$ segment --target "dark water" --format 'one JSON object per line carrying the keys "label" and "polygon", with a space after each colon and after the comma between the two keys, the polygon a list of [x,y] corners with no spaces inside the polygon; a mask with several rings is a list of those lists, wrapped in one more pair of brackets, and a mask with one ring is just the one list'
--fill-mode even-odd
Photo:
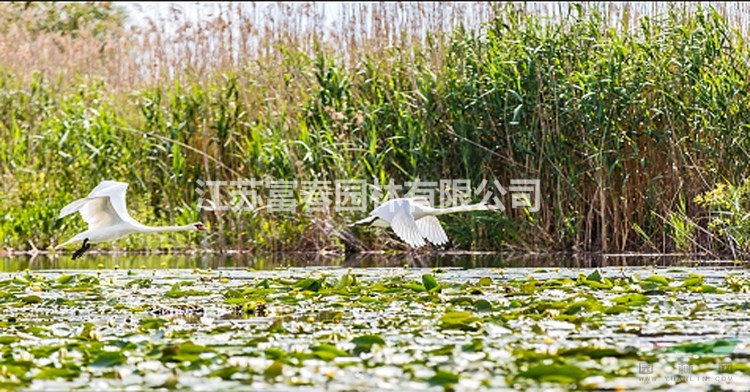
{"label": "dark water", "polygon": [[749,268],[750,262],[746,261],[721,260],[704,257],[693,257],[662,255],[611,255],[547,254],[543,255],[484,253],[407,253],[389,254],[375,253],[340,255],[330,255],[311,253],[237,254],[153,254],[91,253],[75,261],[70,259],[70,255],[14,255],[0,258],[0,272],[12,272],[26,270],[111,269],[115,268],[126,269],[178,269],[211,268],[215,269],[234,268],[264,270],[293,267],[332,267],[371,268],[394,267],[435,268],[440,267],[477,268],[583,268],[621,266],[652,266]]}

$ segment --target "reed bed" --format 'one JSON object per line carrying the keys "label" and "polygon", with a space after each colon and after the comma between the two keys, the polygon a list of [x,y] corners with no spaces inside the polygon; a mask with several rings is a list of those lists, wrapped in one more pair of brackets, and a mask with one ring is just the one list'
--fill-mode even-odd
{"label": "reed bed", "polygon": [[709,212],[693,200],[723,182],[740,183],[746,173],[750,98],[748,94],[747,4],[647,3],[357,3],[340,5],[333,23],[320,4],[228,4],[197,24],[175,8],[144,26],[128,27],[114,5],[98,4],[103,16],[56,28],[29,27],[29,11],[4,7],[2,15],[17,15],[0,30],[0,217],[0,241],[8,249],[42,249],[64,240],[83,225],[77,219],[56,220],[58,211],[67,202],[85,194],[102,179],[114,178],[132,183],[128,196],[133,215],[146,223],[206,220],[213,228],[211,236],[134,237],[114,246],[133,248],[183,248],[187,239],[194,247],[249,250],[311,250],[378,249],[398,247],[387,232],[363,230],[352,233],[344,225],[364,213],[325,210],[310,213],[299,191],[294,196],[300,207],[294,213],[273,213],[261,208],[251,211],[200,211],[198,181],[257,179],[316,181],[359,179],[371,182],[453,179],[509,183],[510,179],[538,178],[541,182],[541,210],[533,213],[516,207],[499,214],[472,214],[444,218],[452,248],[482,250],[528,250],[721,252],[727,244],[709,229]]}

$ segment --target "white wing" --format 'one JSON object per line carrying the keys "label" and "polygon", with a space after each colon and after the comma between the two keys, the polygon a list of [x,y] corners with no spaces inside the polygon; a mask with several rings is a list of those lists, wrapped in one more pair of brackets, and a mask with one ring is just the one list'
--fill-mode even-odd
{"label": "white wing", "polygon": [[103,181],[90,193],[88,197],[109,197],[113,209],[122,220],[129,223],[140,224],[129,215],[127,210],[126,197],[126,192],[128,187],[127,183],[111,181]]}
{"label": "white wing", "polygon": [[408,200],[413,203],[425,207],[431,207],[430,203],[428,198],[423,196],[416,196],[418,197],[409,198]]}
{"label": "white wing", "polygon": [[434,216],[426,216],[416,221],[416,225],[422,236],[426,238],[435,245],[441,245],[447,243],[448,239],[446,233],[445,233],[439,220]]}
{"label": "white wing", "polygon": [[114,187],[121,188],[123,193],[127,190],[128,184],[123,182],[109,181],[106,180],[101,182],[89,193],[88,197],[93,197],[100,196],[102,192],[109,188]]}
{"label": "white wing", "polygon": [[88,225],[89,230],[97,229],[111,226],[124,222],[113,207],[110,198],[105,196],[100,197],[88,198],[89,199],[78,211],[83,219]]}
{"label": "white wing", "polygon": [[418,248],[426,244],[422,235],[419,230],[407,203],[403,203],[392,219],[391,226],[396,234],[405,242],[413,247]]}
{"label": "white wing", "polygon": [[111,181],[103,181],[85,198],[74,201],[61,210],[60,218],[75,212],[79,212],[84,220],[88,225],[90,230],[125,222],[138,225],[139,223],[132,218],[127,211],[125,197],[128,184],[126,183]]}

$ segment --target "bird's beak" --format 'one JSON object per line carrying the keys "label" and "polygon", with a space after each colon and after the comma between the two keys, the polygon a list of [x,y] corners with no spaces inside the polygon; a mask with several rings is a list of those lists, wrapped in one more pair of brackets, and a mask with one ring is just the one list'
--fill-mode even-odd
{"label": "bird's beak", "polygon": [[199,225],[197,226],[198,230],[202,231],[206,231],[208,229],[203,225]]}

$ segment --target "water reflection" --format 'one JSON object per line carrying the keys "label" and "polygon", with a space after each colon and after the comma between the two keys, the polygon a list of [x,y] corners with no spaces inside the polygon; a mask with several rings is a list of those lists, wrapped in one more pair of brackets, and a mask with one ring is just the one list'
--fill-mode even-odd
{"label": "water reflection", "polygon": [[613,266],[680,266],[684,267],[713,266],[747,268],[749,264],[745,261],[718,260],[706,258],[691,258],[669,255],[607,255],[551,254],[542,255],[489,253],[399,253],[395,254],[369,253],[338,255],[290,252],[266,254],[155,254],[149,255],[113,253],[90,254],[82,259],[72,260],[66,255],[19,255],[0,258],[0,271],[5,272],[21,271],[27,268],[32,270],[107,269],[117,268],[126,269],[154,269],[235,268],[265,270],[292,267],[349,267],[353,268],[400,267],[406,266],[420,268],[450,267],[469,268],[556,268],[587,268]]}

